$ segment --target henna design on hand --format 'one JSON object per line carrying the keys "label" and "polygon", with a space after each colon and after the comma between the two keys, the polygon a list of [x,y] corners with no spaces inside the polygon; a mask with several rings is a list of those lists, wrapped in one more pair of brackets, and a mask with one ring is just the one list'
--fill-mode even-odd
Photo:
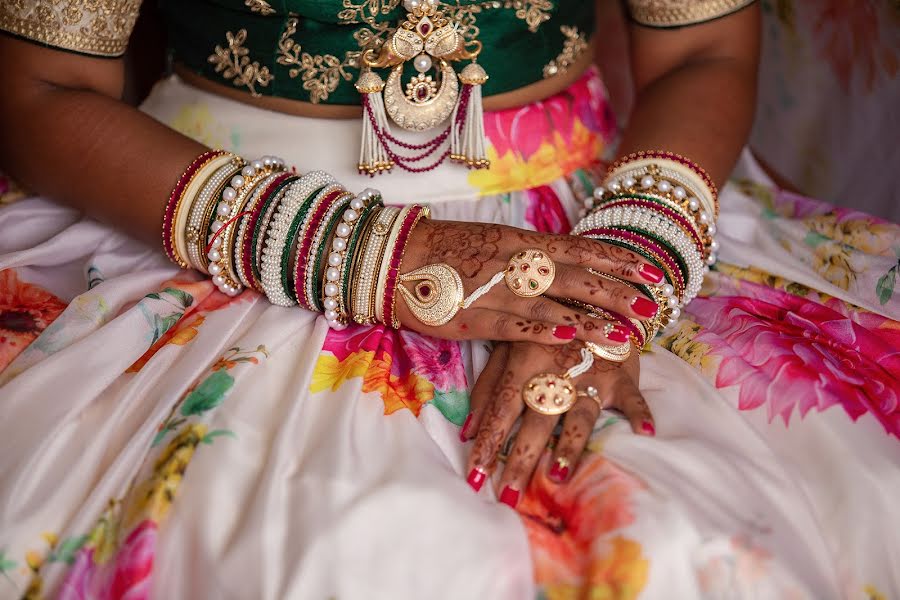
{"label": "henna design on hand", "polygon": [[535,335],[538,335],[544,332],[548,328],[545,324],[527,320],[522,321],[516,321],[515,325],[520,328],[520,333],[531,333]]}
{"label": "henna design on hand", "polygon": [[434,221],[426,223],[430,229],[425,230],[425,245],[427,249],[428,263],[446,263],[460,271],[463,276],[470,279],[476,277],[483,269],[486,264],[497,256],[500,250],[499,244],[503,236],[503,226],[492,224]]}
{"label": "henna design on hand", "polygon": [[513,371],[509,370],[504,373],[500,386],[500,391],[495,401],[490,403],[489,411],[484,417],[485,423],[489,424],[488,436],[484,437],[479,435],[472,453],[474,464],[488,469],[492,469],[497,459],[497,455],[500,451],[506,439],[506,432],[498,425],[503,421],[504,413],[520,403],[521,391],[513,385],[515,375]]}

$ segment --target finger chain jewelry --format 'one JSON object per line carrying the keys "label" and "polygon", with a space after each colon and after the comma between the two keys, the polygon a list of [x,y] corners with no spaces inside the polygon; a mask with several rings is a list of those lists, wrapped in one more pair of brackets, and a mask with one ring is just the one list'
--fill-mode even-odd
{"label": "finger chain jewelry", "polygon": [[401,285],[400,293],[411,312],[420,322],[430,326],[441,326],[452,320],[459,310],[467,309],[502,281],[506,281],[508,289],[517,296],[529,298],[541,295],[549,289],[554,280],[556,269],[554,262],[541,249],[527,249],[517,253],[509,261],[506,269],[497,273],[487,282],[465,297],[462,279],[454,268],[444,263],[428,265],[400,276],[401,283],[415,283],[413,293]]}

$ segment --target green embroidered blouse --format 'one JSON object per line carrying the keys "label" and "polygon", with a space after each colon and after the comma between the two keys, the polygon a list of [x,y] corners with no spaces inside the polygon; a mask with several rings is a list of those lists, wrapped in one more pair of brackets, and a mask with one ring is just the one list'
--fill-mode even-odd
{"label": "green embroidered blouse", "polygon": [[[170,47],[174,60],[206,78],[231,84],[255,95],[270,95],[318,103],[359,104],[359,95],[353,85],[359,74],[358,63],[362,50],[375,49],[387,40],[405,13],[401,0],[159,0],[168,20]],[[479,39],[485,46],[478,60],[490,77],[483,89],[486,95],[502,93],[564,72],[583,53],[589,51],[588,41],[594,29],[594,0],[441,0],[439,9],[458,24],[466,40]],[[101,57],[118,57],[124,52],[142,0],[72,0],[47,2],[43,0],[4,0],[0,2],[0,32],[59,49]],[[755,0],[625,0],[630,17],[639,24],[652,27],[680,27],[719,18],[751,4]]]}
{"label": "green embroidered blouse", "polygon": [[[359,75],[358,61],[363,50],[377,47],[387,39],[405,15],[401,0],[287,0],[267,2],[263,0],[162,0],[170,30],[170,45],[176,62],[213,81],[228,82],[255,95],[271,95],[316,103],[359,104],[360,98],[354,84]],[[440,4],[445,16],[459,23],[465,39],[482,41],[484,48],[478,60],[490,77],[484,88],[487,95],[508,91],[560,73],[582,52],[586,52],[594,21],[594,2],[583,0],[491,0],[487,1],[457,0]]]}

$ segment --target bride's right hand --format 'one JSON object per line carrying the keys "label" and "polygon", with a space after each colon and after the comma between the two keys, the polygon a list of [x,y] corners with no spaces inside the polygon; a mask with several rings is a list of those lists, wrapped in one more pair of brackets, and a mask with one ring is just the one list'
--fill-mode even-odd
{"label": "bride's right hand", "polygon": [[[485,339],[499,341],[527,341],[545,344],[565,344],[575,338],[606,345],[622,343],[628,339],[628,330],[621,325],[589,317],[585,313],[553,301],[550,297],[573,299],[609,310],[627,317],[646,319],[653,316],[657,309],[656,303],[623,284],[589,273],[587,267],[637,283],[654,284],[662,282],[663,272],[639,255],[620,247],[576,236],[539,233],[496,224],[458,222],[423,219],[412,232],[402,263],[402,273],[407,274],[427,265],[444,263],[456,270],[462,281],[466,298],[498,273],[505,271],[511,258],[524,250],[535,249],[543,251],[555,263],[556,275],[545,295],[528,298],[516,295],[502,281],[468,308],[459,310],[448,323],[430,327],[414,315],[398,290],[395,310],[402,325],[418,332],[447,339]],[[412,292],[414,283],[406,282],[407,289]]]}

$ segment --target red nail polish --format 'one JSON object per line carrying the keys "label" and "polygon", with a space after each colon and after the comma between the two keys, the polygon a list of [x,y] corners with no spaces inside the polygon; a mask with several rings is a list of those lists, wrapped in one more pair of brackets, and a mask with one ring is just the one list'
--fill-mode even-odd
{"label": "red nail polish", "polygon": [[468,427],[472,419],[472,413],[469,413],[466,418],[461,428],[459,436],[460,441],[464,443],[468,442],[467,431]]}
{"label": "red nail polish", "polygon": [[654,316],[658,310],[658,306],[654,301],[638,296],[633,299],[631,303],[631,308],[639,315],[649,318]]}
{"label": "red nail polish", "polygon": [[642,430],[646,433],[651,436],[655,436],[655,428],[652,423],[648,421],[644,421],[642,424]]}
{"label": "red nail polish", "polygon": [[625,328],[620,325],[615,325],[605,336],[612,341],[620,343],[623,343],[629,340],[629,331]]}
{"label": "red nail polish", "polygon": [[573,340],[577,333],[577,328],[570,326],[565,326],[562,325],[554,327],[553,332],[554,337],[565,340]]}
{"label": "red nail polish", "polygon": [[568,465],[564,466],[560,465],[560,461],[556,461],[553,465],[549,472],[549,477],[558,483],[563,483],[567,478],[569,473],[569,469]]}
{"label": "red nail polish", "polygon": [[472,469],[467,478],[467,482],[477,493],[483,485],[486,478],[486,473],[481,469],[476,467]]}
{"label": "red nail polish", "polygon": [[664,272],[655,266],[648,263],[642,263],[638,269],[639,274],[646,280],[653,283],[659,283],[663,280]]}
{"label": "red nail polish", "polygon": [[517,505],[520,493],[519,491],[509,486],[505,486],[500,496],[500,502],[504,503],[513,508]]}

